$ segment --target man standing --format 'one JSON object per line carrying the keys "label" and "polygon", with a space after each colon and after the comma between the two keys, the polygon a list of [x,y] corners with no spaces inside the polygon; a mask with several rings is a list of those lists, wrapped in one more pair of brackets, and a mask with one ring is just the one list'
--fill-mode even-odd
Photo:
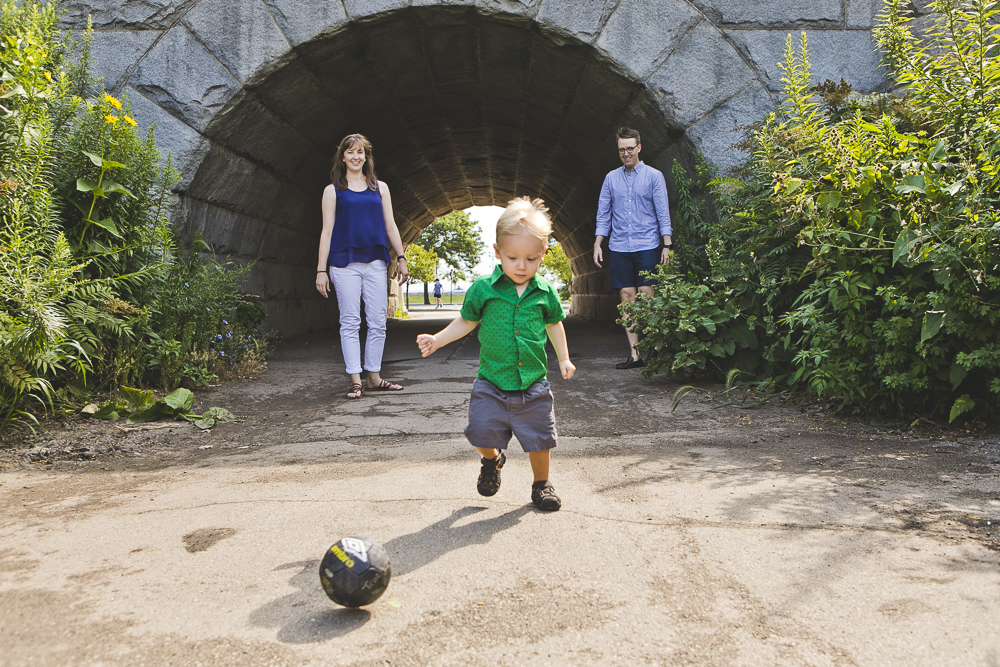
{"label": "man standing", "polygon": [[[624,166],[608,173],[601,189],[597,217],[594,262],[601,269],[603,260],[602,243],[605,237],[609,237],[609,266],[612,289],[619,290],[621,302],[633,302],[639,291],[649,297],[653,296],[652,279],[639,274],[645,271],[654,271],[657,263],[667,264],[673,244],[671,238],[672,232],[665,179],[660,171],[644,164],[639,158],[641,147],[639,131],[622,127],[618,132],[618,154]],[[630,330],[626,330],[631,356],[616,365],[619,370],[644,366],[644,362],[636,348],[638,334]]]}

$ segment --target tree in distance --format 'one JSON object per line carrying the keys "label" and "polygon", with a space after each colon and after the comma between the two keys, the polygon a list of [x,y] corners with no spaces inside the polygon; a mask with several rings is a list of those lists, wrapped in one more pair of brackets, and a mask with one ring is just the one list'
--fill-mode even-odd
{"label": "tree in distance", "polygon": [[[422,232],[418,240],[423,247],[433,251],[455,276],[470,274],[478,263],[485,246],[478,226],[465,211],[454,211],[438,218]],[[426,306],[430,304],[428,285],[436,277],[432,274],[424,283],[424,297]]]}
{"label": "tree in distance", "polygon": [[412,281],[423,282],[425,287],[425,304],[429,305],[426,288],[427,284],[434,279],[439,257],[434,251],[428,250],[416,243],[411,243],[406,250],[406,255],[409,277],[406,284],[406,304],[409,305],[409,286]]}

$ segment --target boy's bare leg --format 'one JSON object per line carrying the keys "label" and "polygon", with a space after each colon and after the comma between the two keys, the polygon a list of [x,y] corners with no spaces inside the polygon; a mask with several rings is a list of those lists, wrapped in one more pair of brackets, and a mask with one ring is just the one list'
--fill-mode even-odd
{"label": "boy's bare leg", "polygon": [[550,450],[545,450],[536,452],[529,452],[529,458],[532,469],[534,481],[544,481],[548,480],[550,459]]}
{"label": "boy's bare leg", "polygon": [[495,449],[489,449],[476,447],[475,449],[486,459],[492,459],[496,458],[500,454],[499,450]]}
{"label": "boy's bare leg", "polygon": [[557,511],[561,506],[561,501],[555,493],[553,486],[548,480],[550,457],[550,450],[535,452],[529,452],[529,457],[534,477],[531,493],[531,498],[534,505],[544,512]]}

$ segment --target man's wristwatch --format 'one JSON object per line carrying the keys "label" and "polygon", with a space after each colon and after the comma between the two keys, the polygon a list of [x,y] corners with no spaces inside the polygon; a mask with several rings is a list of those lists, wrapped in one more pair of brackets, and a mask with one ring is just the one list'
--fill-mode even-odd
{"label": "man's wristwatch", "polygon": [[672,249],[672,243],[668,244],[664,244],[664,247],[667,249]]}

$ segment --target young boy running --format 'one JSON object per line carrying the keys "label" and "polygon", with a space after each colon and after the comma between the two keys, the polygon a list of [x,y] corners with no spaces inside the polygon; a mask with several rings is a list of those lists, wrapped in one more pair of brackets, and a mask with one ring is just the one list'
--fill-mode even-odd
{"label": "young boy running", "polygon": [[480,323],[480,367],[470,398],[469,421],[464,434],[482,456],[477,489],[482,496],[494,496],[500,488],[500,471],[506,461],[505,450],[513,433],[529,456],[534,478],[531,493],[532,502],[542,511],[557,511],[562,505],[549,480],[550,449],[556,446],[557,437],[551,389],[546,377],[547,363],[546,338],[551,341],[558,358],[562,377],[569,380],[577,370],[570,360],[562,321],[565,317],[557,292],[545,279],[535,275],[545,253],[552,226],[542,199],[520,197],[511,201],[497,222],[495,252],[501,263],[490,276],[479,279],[469,289],[459,316],[438,334],[420,334],[416,342],[425,357],[447,344],[468,334]]}

